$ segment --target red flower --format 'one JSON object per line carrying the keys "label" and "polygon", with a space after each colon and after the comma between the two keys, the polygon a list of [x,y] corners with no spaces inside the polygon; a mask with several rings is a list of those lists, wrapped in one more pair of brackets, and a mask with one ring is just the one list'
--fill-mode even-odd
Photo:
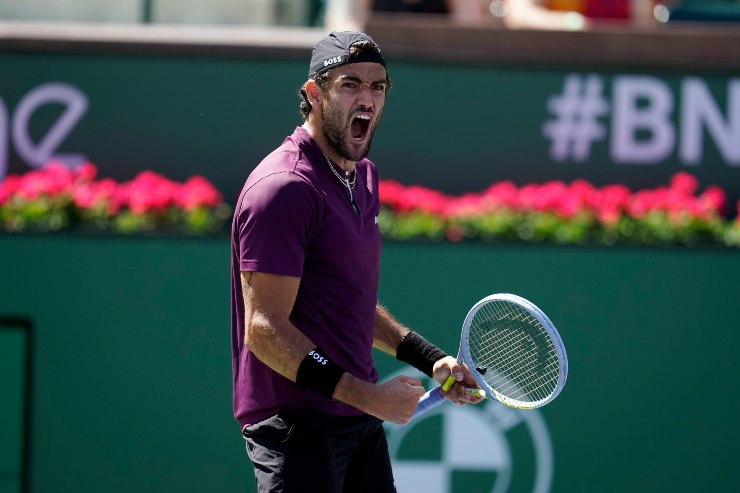
{"label": "red flower", "polygon": [[698,190],[698,180],[687,172],[678,172],[670,179],[670,188],[684,195],[692,195]]}
{"label": "red flower", "polygon": [[214,207],[220,204],[222,200],[222,195],[215,189],[211,183],[201,176],[194,176],[176,190],[174,199],[176,204],[184,209],[189,210],[201,207]]}
{"label": "red flower", "polygon": [[76,176],[79,181],[86,182],[92,182],[97,175],[97,168],[93,163],[85,162],[76,167],[74,171]]}
{"label": "red flower", "polygon": [[397,208],[401,211],[408,212],[416,210],[429,213],[435,213],[439,214],[444,212],[446,204],[446,197],[440,193],[421,186],[409,186],[396,198]]}
{"label": "red flower", "polygon": [[580,205],[584,207],[595,208],[599,201],[600,192],[596,187],[584,180],[578,179],[571,184],[569,188],[570,193]]}
{"label": "red flower", "polygon": [[514,183],[510,181],[503,181],[501,182],[495,183],[483,192],[483,202],[493,207],[502,206],[508,208],[517,208],[519,201],[518,195],[519,191]]}
{"label": "red flower", "polygon": [[726,196],[724,191],[720,188],[716,186],[710,186],[699,196],[699,200],[704,210],[712,213],[721,214],[725,208]]}
{"label": "red flower", "polygon": [[605,207],[597,210],[597,217],[599,221],[606,225],[611,226],[617,223],[621,217],[622,213],[619,209],[611,207]]}
{"label": "red flower", "polygon": [[151,212],[161,212],[174,203],[174,198],[177,188],[177,184],[158,174],[151,171],[144,171],[135,177],[134,180],[126,184],[124,191],[125,204],[133,213],[140,214]]}
{"label": "red flower", "polygon": [[41,170],[35,170],[27,173],[21,176],[17,192],[20,196],[28,200],[33,200],[41,196],[55,197],[63,193],[71,186],[74,181],[74,175],[69,169],[59,162],[50,162],[44,166]]}
{"label": "red flower", "polygon": [[562,218],[567,219],[575,217],[581,211],[581,205],[575,195],[565,194],[559,197],[558,201],[554,208],[555,213]]}
{"label": "red flower", "polygon": [[482,196],[472,193],[468,193],[456,198],[449,198],[446,205],[444,213],[445,217],[458,217],[480,213],[485,210],[484,200]]}
{"label": "red flower", "polygon": [[16,175],[7,175],[2,182],[0,180],[0,205],[5,203],[14,195],[18,192],[21,182],[21,178]]}
{"label": "red flower", "polygon": [[78,208],[85,209],[107,205],[109,208],[109,213],[113,213],[118,210],[111,207],[118,190],[118,184],[113,180],[108,178],[97,182],[79,184],[73,188],[72,193],[73,202]]}
{"label": "red flower", "polygon": [[576,195],[572,193],[568,186],[563,181],[550,181],[539,187],[533,187],[531,200],[534,210],[538,212],[552,212],[563,218],[571,218],[578,214],[581,207],[581,203]]}
{"label": "red flower", "polygon": [[643,190],[635,193],[632,197],[627,206],[627,209],[630,216],[636,219],[640,219],[646,215],[650,211],[655,209],[656,203],[656,193],[648,190]]}
{"label": "red flower", "polygon": [[599,190],[597,196],[595,206],[597,210],[605,209],[610,210],[626,211],[629,205],[631,198],[631,192],[627,187],[620,185],[607,185]]}
{"label": "red flower", "polygon": [[393,208],[397,208],[399,200],[406,188],[398,182],[393,180],[382,180],[379,185],[379,200],[381,204]]}

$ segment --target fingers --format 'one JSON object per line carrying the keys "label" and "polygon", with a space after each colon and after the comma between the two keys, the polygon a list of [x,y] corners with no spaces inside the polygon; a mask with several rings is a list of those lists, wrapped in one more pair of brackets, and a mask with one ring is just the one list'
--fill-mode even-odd
{"label": "fingers", "polygon": [[484,399],[484,398],[468,391],[469,389],[478,387],[473,383],[472,385],[468,385],[462,382],[457,382],[446,395],[447,399],[455,403],[462,405],[470,403],[477,403]]}
{"label": "fingers", "polygon": [[[467,388],[477,388],[477,384],[466,364],[459,363],[454,357],[448,356],[441,359],[435,363],[433,371],[434,377],[438,382],[442,383],[442,388],[447,399],[455,403],[459,404],[476,403],[483,399],[467,392]],[[450,374],[455,379],[449,383]]]}
{"label": "fingers", "polygon": [[464,377],[462,378],[462,382],[463,382],[469,387],[477,387],[477,385],[476,381],[471,372],[468,368],[467,365],[463,365],[463,369]]}
{"label": "fingers", "polygon": [[459,363],[455,358],[449,357],[449,361],[447,364],[451,375],[454,376],[455,380],[458,381],[462,380],[464,377],[464,372],[462,367]]}
{"label": "fingers", "polygon": [[401,375],[390,382],[392,387],[396,387],[395,395],[390,397],[389,407],[390,415],[387,419],[398,424],[404,424],[408,422],[417,406],[421,397],[425,394],[425,390],[419,379]]}
{"label": "fingers", "polygon": [[451,374],[457,382],[463,379],[465,375],[462,366],[454,357],[448,356],[437,361],[434,366],[433,371],[434,379],[443,384]]}
{"label": "fingers", "polygon": [[398,379],[403,382],[413,386],[417,386],[421,387],[422,385],[420,380],[418,379],[403,375],[399,375]]}
{"label": "fingers", "polygon": [[450,372],[455,378],[455,382],[448,390],[446,397],[451,401],[458,404],[477,403],[484,399],[483,397],[469,393],[467,389],[478,388],[478,385],[467,365],[461,364],[452,357],[450,362],[447,358],[443,362],[443,367],[446,365]]}

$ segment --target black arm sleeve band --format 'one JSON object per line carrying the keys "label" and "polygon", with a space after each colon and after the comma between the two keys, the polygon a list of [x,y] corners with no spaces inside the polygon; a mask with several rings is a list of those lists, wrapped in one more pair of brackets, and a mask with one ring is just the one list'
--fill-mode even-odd
{"label": "black arm sleeve band", "polygon": [[430,377],[432,377],[434,363],[440,359],[448,355],[413,331],[410,331],[404,336],[399,345],[396,352],[396,359],[405,362],[418,369]]}
{"label": "black arm sleeve band", "polygon": [[342,367],[331,361],[321,349],[317,347],[310,351],[302,361],[297,372],[296,379],[296,384],[312,390],[331,399],[335,388],[345,371]]}

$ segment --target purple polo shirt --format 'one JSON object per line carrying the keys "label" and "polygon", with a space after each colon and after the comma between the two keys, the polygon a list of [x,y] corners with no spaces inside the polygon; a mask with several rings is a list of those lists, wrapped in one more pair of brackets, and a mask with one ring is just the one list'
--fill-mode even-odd
{"label": "purple polo shirt", "polygon": [[244,308],[239,271],[253,271],[299,277],[300,284],[290,321],[326,353],[328,357],[362,380],[376,383],[377,373],[371,357],[380,260],[380,237],[376,219],[379,209],[377,169],[368,159],[356,162],[356,183],[353,190],[359,214],[354,211],[349,201],[347,189],[332,171],[319,147],[303,127],[298,128],[256,167],[245,183],[236,206],[232,228],[232,351],[234,415],[242,427],[262,420],[282,410],[297,408],[319,410],[338,415],[359,415],[361,411],[344,403],[326,398],[283,377],[258,360],[244,345]]}

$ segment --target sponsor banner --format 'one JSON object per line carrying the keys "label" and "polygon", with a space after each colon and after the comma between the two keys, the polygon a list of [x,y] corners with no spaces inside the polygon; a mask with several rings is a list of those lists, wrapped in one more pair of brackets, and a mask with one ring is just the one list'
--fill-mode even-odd
{"label": "sponsor banner", "polygon": [[[395,84],[388,96],[384,119],[374,139],[370,157],[378,164],[382,177],[428,186],[452,193],[481,190],[496,180],[511,179],[518,183],[584,178],[595,184],[622,183],[634,188],[659,186],[680,170],[694,174],[702,186],[719,185],[728,193],[732,208],[740,193],[740,76],[711,74],[637,73],[626,70],[597,73],[505,67],[440,65],[390,61],[389,70]],[[103,175],[126,180],[142,169],[153,169],[176,179],[202,173],[233,201],[249,171],[300,124],[296,91],[304,80],[306,64],[295,60],[231,59],[197,57],[23,53],[0,53],[0,71],[14,76],[0,79],[0,176],[36,168],[52,158],[73,167],[87,160],[97,163]]]}

